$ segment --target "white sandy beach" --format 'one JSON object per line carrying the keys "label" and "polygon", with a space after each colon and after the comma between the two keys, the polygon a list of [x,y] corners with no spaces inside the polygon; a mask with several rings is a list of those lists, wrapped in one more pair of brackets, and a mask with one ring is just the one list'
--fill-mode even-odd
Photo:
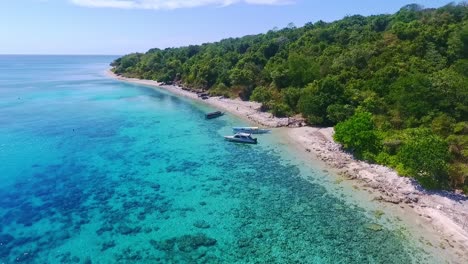
{"label": "white sandy beach", "polygon": [[[466,196],[447,192],[427,192],[411,179],[398,176],[395,171],[386,167],[355,160],[351,155],[343,151],[339,145],[333,141],[333,128],[297,127],[299,128],[280,128],[280,133],[286,136],[288,141],[303,156],[312,160],[318,160],[322,162],[333,171],[356,184],[359,190],[369,193],[373,200],[386,206],[390,206],[414,216],[414,220],[421,228],[436,235],[438,244],[431,243],[435,248],[447,251],[447,255],[453,255],[453,259],[447,259],[448,263],[468,263],[468,200]],[[162,85],[155,81],[135,79],[118,76],[108,70],[109,75],[119,80],[164,89],[172,93],[208,104],[223,111],[227,111],[242,118],[250,120],[260,125],[270,127],[286,127],[290,121],[286,118],[275,118],[270,113],[260,112],[260,103],[214,97],[204,100],[200,99],[195,93],[183,90],[178,86]]]}

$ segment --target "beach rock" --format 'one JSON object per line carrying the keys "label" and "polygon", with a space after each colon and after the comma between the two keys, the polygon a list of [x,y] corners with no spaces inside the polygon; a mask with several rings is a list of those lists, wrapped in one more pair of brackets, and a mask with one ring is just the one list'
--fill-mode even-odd
{"label": "beach rock", "polygon": [[203,220],[198,220],[200,221],[196,221],[193,225],[197,228],[204,229],[206,229],[210,228],[210,224]]}
{"label": "beach rock", "polygon": [[412,194],[410,194],[405,197],[405,201],[404,202],[408,204],[411,203],[418,203],[419,199],[416,195]]}
{"label": "beach rock", "polygon": [[185,235],[177,239],[177,244],[180,251],[189,252],[190,252],[197,249],[202,246],[209,247],[214,246],[217,242],[217,240],[209,237],[204,234],[197,234],[195,235]]}
{"label": "beach rock", "polygon": [[383,201],[395,204],[400,204],[402,201],[402,199],[398,197],[382,197],[382,199]]}

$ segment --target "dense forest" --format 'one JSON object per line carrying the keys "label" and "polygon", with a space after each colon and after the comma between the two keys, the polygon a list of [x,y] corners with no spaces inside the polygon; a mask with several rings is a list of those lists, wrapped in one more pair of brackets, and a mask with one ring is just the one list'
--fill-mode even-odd
{"label": "dense forest", "polygon": [[123,56],[112,63],[114,72],[125,76],[169,82],[176,82],[189,87],[205,89],[212,95],[221,95],[262,102],[264,111],[269,111],[278,116],[302,115],[311,126],[335,126],[335,139],[358,158],[393,167],[402,175],[416,178],[425,188],[461,189],[468,192],[468,3],[455,3],[436,9],[427,9],[415,4],[405,6],[393,15],[359,16],[349,16],[331,23],[320,21],[297,28],[292,23],[282,30],[275,29],[263,34],[227,39],[214,43],[167,49],[152,49],[145,53],[136,53]]}

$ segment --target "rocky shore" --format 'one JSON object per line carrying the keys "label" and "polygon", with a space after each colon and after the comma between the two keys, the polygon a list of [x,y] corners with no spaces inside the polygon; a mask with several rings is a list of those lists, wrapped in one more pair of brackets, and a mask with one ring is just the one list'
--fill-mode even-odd
{"label": "rocky shore", "polygon": [[464,195],[441,191],[431,192],[423,189],[412,179],[398,176],[396,172],[389,168],[356,160],[350,154],[343,151],[340,145],[333,141],[333,128],[324,128],[304,127],[301,119],[275,118],[271,114],[260,111],[261,104],[257,103],[219,97],[210,97],[204,100],[194,93],[173,85],[164,85],[155,81],[135,79],[118,76],[109,71],[108,75],[119,80],[148,86],[161,88],[177,95],[206,103],[221,110],[229,112],[237,116],[254,122],[260,125],[270,127],[290,127],[282,129],[290,143],[306,156],[312,159],[319,160],[338,174],[347,179],[354,180],[359,189],[371,193],[374,201],[406,210],[414,214],[419,219],[413,219],[420,225],[424,225],[425,229],[438,235],[440,243],[434,247],[452,249],[457,259],[468,261],[468,198]]}
{"label": "rocky shore", "polygon": [[302,128],[291,128],[284,132],[289,136],[290,142],[307,155],[323,162],[344,178],[356,181],[359,188],[372,194],[373,200],[413,211],[420,218],[417,222],[424,224],[426,228],[440,235],[442,243],[439,247],[457,247],[457,254],[464,259],[468,259],[468,200],[466,196],[445,191],[428,191],[424,189],[413,179],[399,176],[394,170],[383,166],[355,160],[352,155],[342,150],[341,145],[333,141],[333,128],[300,127]]}

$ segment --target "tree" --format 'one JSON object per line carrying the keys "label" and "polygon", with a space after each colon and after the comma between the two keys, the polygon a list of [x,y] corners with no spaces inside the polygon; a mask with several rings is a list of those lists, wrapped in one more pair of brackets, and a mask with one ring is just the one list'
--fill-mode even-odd
{"label": "tree", "polygon": [[329,125],[334,123],[327,117],[327,109],[330,105],[343,102],[344,87],[336,77],[327,77],[319,83],[314,83],[307,86],[303,91],[303,93],[299,101],[299,109],[308,120],[308,123],[322,125]]}
{"label": "tree", "polygon": [[283,96],[283,101],[292,111],[297,112],[297,108],[301,95],[301,89],[297,88],[289,87],[291,88],[288,88],[281,90],[282,98]]}
{"label": "tree", "polygon": [[419,119],[434,109],[434,103],[437,102],[437,97],[432,94],[431,83],[428,77],[422,74],[415,74],[399,78],[391,87],[390,98],[394,101],[395,105],[405,117],[413,117]]}
{"label": "tree", "polygon": [[293,53],[289,55],[288,62],[288,76],[290,81],[290,85],[296,87],[302,87],[306,85],[319,78],[319,66],[315,63],[313,59],[302,54]]}
{"label": "tree", "polygon": [[272,90],[266,87],[260,86],[262,87],[258,87],[253,91],[251,96],[250,99],[257,102],[264,103],[268,102],[273,99],[273,94]]}
{"label": "tree", "polygon": [[412,129],[407,131],[408,138],[403,144],[403,145],[397,154],[398,160],[402,164],[400,171],[405,174],[419,178],[428,187],[434,187],[435,182],[443,186],[447,186],[448,163],[450,159],[447,142],[438,136],[434,134],[428,129]]}
{"label": "tree", "polygon": [[327,117],[330,121],[334,123],[338,123],[344,121],[353,115],[354,111],[354,109],[351,105],[345,104],[346,105],[340,104],[332,104],[327,107]]}
{"label": "tree", "polygon": [[352,151],[358,158],[363,158],[373,160],[373,156],[377,154],[381,147],[379,138],[375,129],[374,123],[372,120],[372,114],[367,112],[358,112],[349,119],[336,125],[335,130],[334,139],[338,142],[342,143],[345,149]]}

